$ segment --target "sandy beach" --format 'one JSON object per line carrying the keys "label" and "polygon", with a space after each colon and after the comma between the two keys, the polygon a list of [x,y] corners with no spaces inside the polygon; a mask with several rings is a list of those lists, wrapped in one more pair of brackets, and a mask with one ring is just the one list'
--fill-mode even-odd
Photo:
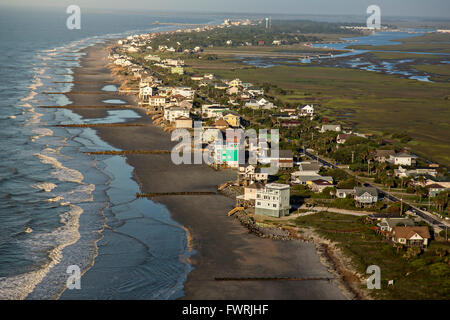
{"label": "sandy beach", "polygon": [[[341,290],[337,278],[320,261],[319,256],[313,243],[298,240],[280,241],[260,238],[252,234],[235,219],[225,214],[234,207],[234,201],[226,196],[218,195],[170,196],[157,197],[151,200],[167,207],[173,219],[183,226],[188,232],[193,252],[189,260],[193,268],[184,284],[184,299],[346,299],[351,298]],[[134,169],[133,175],[143,193],[199,191],[217,192],[216,186],[226,181],[235,179],[237,173],[231,170],[215,171],[206,165],[174,165],[168,153],[150,155],[127,155],[126,160]],[[116,92],[97,93],[106,85],[115,81],[107,66],[107,52],[104,45],[97,45],[84,50],[87,54],[81,59],[81,67],[74,69],[74,86],[71,92],[94,92],[90,94],[73,94],[68,96],[74,106],[86,106],[90,105],[107,106],[104,99],[120,99],[131,105],[137,105],[133,96],[120,95]],[[123,150],[143,149],[148,150],[171,150],[175,143],[170,141],[170,135],[152,123],[150,118],[140,108],[129,106],[142,117],[132,121],[146,126],[114,127],[96,128],[97,134],[110,145]],[[98,255],[92,268],[85,274],[86,278],[95,280],[108,272],[107,265],[100,263],[104,253],[99,246]],[[215,278],[331,278],[334,280],[289,280],[219,281]],[[82,116],[90,118],[101,118],[107,115],[107,108],[85,109],[76,108],[71,110]],[[72,296],[68,293],[61,298],[81,298],[94,299],[99,297],[88,297]],[[122,256],[118,254],[115,258],[110,260],[110,264],[119,263]]]}

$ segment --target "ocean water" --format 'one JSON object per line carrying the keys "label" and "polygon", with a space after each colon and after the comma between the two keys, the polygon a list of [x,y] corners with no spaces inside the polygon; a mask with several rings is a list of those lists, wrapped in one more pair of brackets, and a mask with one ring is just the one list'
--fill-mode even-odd
{"label": "ocean water", "polygon": [[[68,15],[62,10],[43,10],[32,8],[13,9],[0,7],[0,225],[0,299],[53,299],[61,297],[66,289],[67,266],[78,265],[84,274],[95,262],[95,257],[112,247],[105,245],[99,248],[104,233],[114,227],[125,235],[133,225],[129,212],[140,222],[141,230],[136,238],[120,243],[129,253],[130,261],[136,260],[136,264],[129,264],[126,270],[129,274],[127,282],[99,281],[98,285],[108,284],[101,297],[95,296],[97,290],[89,290],[77,298],[92,299],[100,298],[111,299],[173,299],[183,295],[183,283],[190,268],[180,257],[186,256],[186,236],[182,227],[172,220],[167,209],[146,199],[134,199],[139,188],[132,178],[132,169],[121,156],[92,157],[83,152],[91,150],[114,149],[99,138],[94,130],[87,128],[57,128],[52,125],[70,123],[121,122],[140,117],[135,112],[127,110],[110,111],[105,119],[84,119],[68,110],[39,108],[40,105],[65,105],[71,103],[64,95],[49,96],[41,93],[47,91],[70,91],[72,76],[72,68],[78,66],[82,48],[107,40],[141,32],[161,31],[170,28],[152,25],[154,21],[166,22],[208,23],[216,19],[209,17],[185,17],[132,14],[104,14],[82,11],[82,30],[68,30],[65,23]],[[122,273],[124,267],[111,265]],[[109,86],[105,90],[116,90]]]}

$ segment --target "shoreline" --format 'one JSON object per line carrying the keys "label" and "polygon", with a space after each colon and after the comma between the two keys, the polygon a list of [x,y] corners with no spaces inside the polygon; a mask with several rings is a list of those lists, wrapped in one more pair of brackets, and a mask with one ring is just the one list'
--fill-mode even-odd
{"label": "shoreline", "polygon": [[[315,245],[301,241],[276,241],[260,238],[252,234],[235,219],[230,219],[225,213],[234,206],[234,201],[222,195],[180,196],[174,197],[164,196],[151,200],[167,207],[173,220],[177,221],[187,232],[188,243],[195,251],[188,259],[193,268],[189,273],[184,284],[184,296],[180,299],[348,299],[337,285],[338,279],[330,281],[230,281],[222,282],[215,279],[232,275],[236,278],[255,277],[290,277],[305,278],[322,277],[335,278],[320,261]],[[217,192],[216,186],[235,177],[235,172],[230,170],[216,171],[205,165],[191,165],[175,166],[166,155],[135,155],[131,154],[124,157],[129,165],[133,167],[133,177],[143,193],[160,192],[181,192],[186,191]],[[174,145],[162,129],[152,124],[151,120],[139,107],[127,107],[143,117],[134,122],[151,124],[147,126],[114,128],[108,127],[95,129],[98,136],[112,146],[122,150],[143,149],[170,150]],[[82,78],[98,81],[97,86],[104,84],[99,81],[102,77],[111,77],[111,70],[105,66],[107,43],[85,49],[87,55],[81,58],[80,67],[74,71],[74,85],[71,91],[82,91],[87,86],[78,80]],[[85,105],[100,104],[99,95],[72,95],[72,105]],[[105,117],[107,109],[77,109],[71,110],[84,117],[95,118]],[[132,105],[135,101],[129,96],[119,95],[115,92],[106,92],[104,96],[116,96]],[[97,70],[98,75],[89,75],[79,71],[86,69],[86,62],[89,58],[93,69]],[[95,273],[96,262],[86,273]],[[92,84],[88,87],[93,91],[99,91]],[[98,254],[102,254],[102,248],[98,248]]]}

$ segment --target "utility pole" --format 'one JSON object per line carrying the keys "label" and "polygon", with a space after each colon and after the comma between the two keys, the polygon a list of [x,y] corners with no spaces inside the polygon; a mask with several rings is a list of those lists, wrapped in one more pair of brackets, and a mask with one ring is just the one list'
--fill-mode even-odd
{"label": "utility pole", "polygon": [[403,200],[401,197],[401,202],[400,215],[403,215]]}
{"label": "utility pole", "polygon": [[354,163],[354,151],[352,151],[352,163]]}

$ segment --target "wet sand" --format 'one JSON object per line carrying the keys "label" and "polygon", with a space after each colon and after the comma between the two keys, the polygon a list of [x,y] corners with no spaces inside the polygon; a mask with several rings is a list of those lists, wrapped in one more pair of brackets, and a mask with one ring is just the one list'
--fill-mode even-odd
{"label": "wet sand", "polygon": [[[174,219],[188,230],[194,252],[189,260],[194,269],[190,272],[184,286],[185,299],[346,299],[336,280],[313,280],[293,281],[289,280],[249,281],[218,281],[214,278],[232,277],[237,278],[262,277],[279,278],[335,278],[320,261],[314,244],[300,241],[278,241],[260,238],[252,234],[235,219],[228,217],[226,213],[233,208],[234,200],[221,195],[167,196],[151,199],[166,206]],[[134,168],[134,177],[139,184],[143,193],[161,192],[208,191],[216,192],[216,186],[226,181],[235,179],[237,172],[230,170],[216,171],[205,165],[176,165],[172,163],[169,153],[156,155],[126,155],[127,162]],[[95,129],[100,137],[112,146],[125,150],[139,149],[156,150],[171,150],[175,143],[170,141],[170,136],[160,128],[151,124],[151,120],[140,108],[130,107],[143,117],[132,122],[148,124],[140,127],[104,127]],[[74,86],[72,91],[100,91],[103,86],[109,84],[114,80],[107,66],[107,53],[104,45],[97,45],[86,49],[87,55],[81,59],[81,68],[74,68]],[[109,105],[101,101],[108,99],[121,99],[132,105],[136,102],[133,96],[120,95],[116,92],[106,92],[102,94],[81,94],[68,96],[74,105]],[[72,110],[84,117],[93,118],[100,118],[107,115],[107,109],[77,109]],[[107,266],[95,264],[86,274],[91,280],[107,273]],[[102,257],[102,247],[99,247],[97,260]],[[87,297],[93,299],[99,297]]]}

